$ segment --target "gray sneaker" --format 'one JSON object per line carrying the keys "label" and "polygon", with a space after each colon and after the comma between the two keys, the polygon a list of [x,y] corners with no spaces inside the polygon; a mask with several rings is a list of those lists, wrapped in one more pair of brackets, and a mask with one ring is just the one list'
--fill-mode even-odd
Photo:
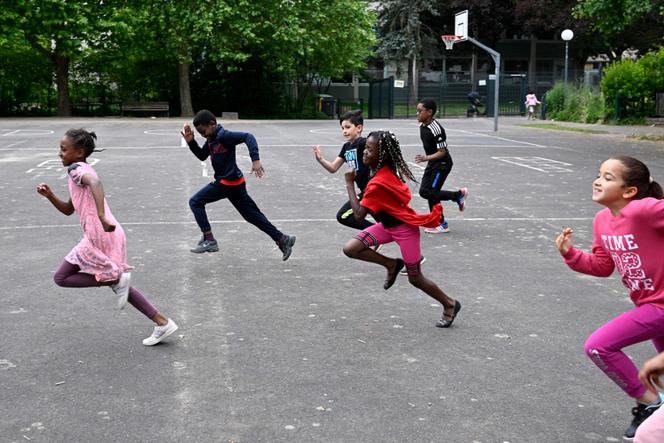
{"label": "gray sneaker", "polygon": [[282,260],[285,261],[289,258],[292,252],[292,248],[296,240],[295,236],[288,235],[284,235],[278,243],[279,248],[282,252]]}
{"label": "gray sneaker", "polygon": [[194,253],[215,252],[219,251],[218,244],[216,240],[206,240],[204,239],[198,243],[196,247],[190,250],[190,252]]}

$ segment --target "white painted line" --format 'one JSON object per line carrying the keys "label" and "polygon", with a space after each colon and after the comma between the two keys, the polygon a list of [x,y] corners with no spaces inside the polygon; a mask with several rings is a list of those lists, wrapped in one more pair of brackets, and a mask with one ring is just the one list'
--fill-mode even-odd
{"label": "white painted line", "polygon": [[501,161],[545,173],[554,172],[574,172],[570,169],[566,168],[557,165],[572,166],[571,164],[541,157],[491,157],[492,159]]}
{"label": "white painted line", "polygon": [[202,177],[208,177],[207,163],[205,161],[201,161],[202,173]]}
{"label": "white painted line", "polygon": [[410,165],[416,168],[423,169],[424,169],[426,168],[416,163],[412,162],[406,162]]}
{"label": "white painted line", "polygon": [[181,144],[180,147],[186,147],[188,146],[186,141],[182,136],[181,140]]}
{"label": "white painted line", "polygon": [[[546,222],[553,221],[557,222],[562,221],[592,221],[594,217],[549,217],[541,218],[519,217],[501,217],[491,218],[487,217],[467,218],[450,218],[446,217],[447,220],[456,222]],[[53,224],[51,225],[31,225],[9,226],[0,227],[0,231],[40,229],[57,228],[79,228],[80,224],[65,224],[57,225]],[[195,221],[162,221],[160,222],[129,222],[119,223],[123,226],[157,226],[180,225],[188,225],[195,224]],[[320,218],[316,219],[271,219],[270,221],[276,223],[311,223],[332,222],[337,223],[337,218]],[[247,223],[242,219],[238,220],[223,220],[209,221],[213,224],[224,224]]]}
{"label": "white painted line", "polygon": [[6,136],[14,134],[19,132],[19,130],[17,130],[4,134],[2,135],[5,136]]}
{"label": "white painted line", "polygon": [[49,135],[54,133],[54,131],[50,130],[38,130],[22,129],[18,129],[5,134],[2,134],[2,136],[7,136],[16,134],[21,133],[23,133],[35,135]]}
{"label": "white painted line", "polygon": [[521,144],[541,148],[545,148],[546,146],[533,143],[519,141],[502,137],[494,136],[494,135],[478,133],[470,131],[462,130],[456,130],[456,131],[468,134],[480,136],[490,138],[506,141],[513,143]]}

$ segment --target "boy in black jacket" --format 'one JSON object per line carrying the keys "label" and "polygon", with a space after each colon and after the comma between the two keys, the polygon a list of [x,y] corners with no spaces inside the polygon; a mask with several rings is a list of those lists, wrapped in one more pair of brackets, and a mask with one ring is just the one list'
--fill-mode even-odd
{"label": "boy in black jacket", "polygon": [[189,205],[202,232],[203,236],[195,248],[190,251],[196,253],[219,251],[218,244],[213,235],[205,208],[206,204],[227,198],[243,217],[271,237],[277,244],[283,255],[282,260],[288,260],[297,237],[284,234],[271,224],[247,192],[244,177],[236,162],[236,146],[242,142],[247,145],[252,162],[252,171],[259,179],[263,176],[264,170],[260,161],[258,147],[255,137],[249,133],[228,131],[218,124],[214,115],[209,110],[201,110],[194,116],[193,125],[198,133],[207,139],[202,148],[199,146],[189,125],[185,124],[181,133],[193,154],[202,161],[210,157],[214,172],[214,180],[199,191],[189,200]]}

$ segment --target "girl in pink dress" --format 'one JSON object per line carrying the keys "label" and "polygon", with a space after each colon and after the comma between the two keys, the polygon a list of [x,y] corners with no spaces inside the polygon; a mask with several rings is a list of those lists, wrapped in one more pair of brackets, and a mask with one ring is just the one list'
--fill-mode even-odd
{"label": "girl in pink dress", "polygon": [[629,396],[636,400],[636,405],[632,410],[633,420],[623,435],[627,439],[632,439],[642,422],[664,405],[664,399],[639,380],[638,369],[634,363],[622,350],[626,347],[650,340],[658,352],[664,351],[664,268],[662,260],[662,251],[664,247],[664,194],[661,186],[653,180],[646,165],[633,157],[618,156],[606,160],[601,166],[592,186],[592,200],[606,207],[596,214],[593,224],[594,238],[591,252],[587,253],[575,248],[572,242],[573,230],[566,227],[556,240],[556,244],[567,265],[575,271],[599,277],[608,277],[617,269],[625,286],[630,290],[630,297],[635,307],[611,320],[592,333],[586,341],[584,348],[587,355],[605,374]]}
{"label": "girl in pink dress", "polygon": [[127,302],[156,323],[153,333],[143,341],[144,345],[150,346],[158,343],[177,330],[178,326],[169,318],[164,317],[136,288],[130,287],[131,267],[126,263],[125,234],[121,226],[113,216],[104,197],[103,186],[95,171],[85,160],[95,149],[96,134],[82,129],[69,129],[61,140],[59,157],[68,169],[70,198],[68,202],[58,199],[46,183],[40,183],[37,187],[37,192],[48,199],[59,211],[68,216],[77,211],[84,236],[82,240],[71,250],[55,274],[54,279],[56,284],[63,287],[87,287],[110,286],[118,297],[118,305],[121,310]]}

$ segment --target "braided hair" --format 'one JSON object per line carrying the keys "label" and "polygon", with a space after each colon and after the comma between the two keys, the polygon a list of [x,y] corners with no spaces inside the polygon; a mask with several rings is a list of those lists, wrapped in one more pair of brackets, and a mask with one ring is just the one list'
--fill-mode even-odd
{"label": "braided hair", "polygon": [[83,149],[85,152],[85,156],[86,158],[94,152],[100,152],[104,150],[96,149],[95,142],[97,136],[95,132],[91,131],[89,132],[84,129],[73,129],[73,128],[66,131],[65,136],[71,139],[73,146],[78,149]]}
{"label": "braided hair", "polygon": [[396,173],[400,179],[404,182],[408,179],[417,183],[415,177],[402,156],[399,142],[394,133],[387,131],[374,131],[367,137],[375,137],[378,141],[378,163],[373,173],[386,165]]}

